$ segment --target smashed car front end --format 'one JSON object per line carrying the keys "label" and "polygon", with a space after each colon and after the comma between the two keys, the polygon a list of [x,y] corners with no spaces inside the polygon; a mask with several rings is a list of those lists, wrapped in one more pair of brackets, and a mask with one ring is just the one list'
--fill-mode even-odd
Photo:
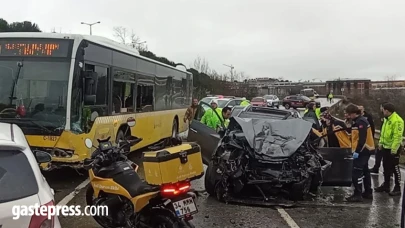
{"label": "smashed car front end", "polygon": [[279,120],[244,119],[236,117],[231,119],[229,127],[213,155],[211,164],[215,174],[211,177],[215,184],[215,193],[218,199],[226,201],[233,198],[258,198],[265,202],[280,196],[286,199],[294,200],[301,200],[311,188],[316,188],[322,184],[322,177],[327,172],[330,163],[323,160],[321,155],[309,144],[308,135],[311,129],[311,124],[301,119]]}

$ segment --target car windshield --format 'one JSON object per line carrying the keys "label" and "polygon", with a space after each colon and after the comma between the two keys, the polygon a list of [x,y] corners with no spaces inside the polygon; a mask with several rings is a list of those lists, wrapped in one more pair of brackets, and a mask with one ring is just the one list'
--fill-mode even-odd
{"label": "car windshield", "polygon": [[272,95],[267,95],[263,97],[266,99],[274,99],[274,96]]}
{"label": "car windshield", "polygon": [[213,98],[209,97],[207,97],[202,99],[201,98],[201,102],[203,102],[209,104]]}
{"label": "car windshield", "polygon": [[63,128],[65,124],[67,97],[68,79],[70,63],[67,61],[41,61],[25,59],[18,60],[1,58],[0,61],[0,122],[10,122],[18,124],[22,124],[21,129],[27,134],[25,124],[30,128],[36,128],[42,130],[49,131]]}
{"label": "car windshield", "polygon": [[310,101],[311,99],[306,96],[301,96],[301,98],[305,101]]}
{"label": "car windshield", "polygon": [[38,193],[38,186],[35,175],[29,162],[25,154],[19,151],[11,150],[0,150],[0,187],[1,185],[0,203],[8,202],[24,198]]}
{"label": "car windshield", "polygon": [[228,100],[218,100],[218,107],[222,108],[226,106],[225,105],[230,101]]}
{"label": "car windshield", "polygon": [[254,98],[253,97],[252,102],[263,102],[263,98]]}

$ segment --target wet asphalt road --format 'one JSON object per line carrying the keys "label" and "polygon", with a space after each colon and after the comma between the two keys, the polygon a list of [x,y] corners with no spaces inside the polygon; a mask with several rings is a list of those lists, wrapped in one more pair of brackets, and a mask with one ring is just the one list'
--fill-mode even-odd
{"label": "wet asphalt road", "polygon": [[[198,227],[268,227],[281,228],[288,227],[315,228],[319,227],[332,228],[382,227],[386,228],[393,227],[400,227],[401,197],[391,197],[387,194],[379,193],[374,193],[374,200],[365,201],[357,204],[349,203],[345,203],[343,198],[351,192],[351,188],[329,187],[322,187],[322,193],[318,196],[308,201],[303,202],[300,206],[292,208],[286,208],[282,209],[225,204],[217,201],[213,198],[203,194],[199,197],[197,201],[199,212],[194,218],[193,222]],[[73,192],[77,186],[87,179],[86,174],[81,174],[69,169],[55,171],[44,176],[55,191],[55,199],[57,203]],[[91,217],[78,216],[76,217],[65,217],[59,216],[62,227],[67,228],[79,227],[94,228],[99,227]],[[76,191],[75,196],[66,205],[81,205],[84,209],[85,205],[85,188],[80,191]],[[203,178],[194,181],[193,186],[196,190],[204,190]],[[378,176],[373,176],[373,183],[375,187],[382,182],[382,173]],[[140,157],[139,153],[134,152],[131,156],[132,160],[141,165]],[[374,160],[370,159],[370,166],[374,164]],[[140,166],[140,173],[143,174],[142,166]],[[404,178],[405,174],[402,170],[402,175]]]}

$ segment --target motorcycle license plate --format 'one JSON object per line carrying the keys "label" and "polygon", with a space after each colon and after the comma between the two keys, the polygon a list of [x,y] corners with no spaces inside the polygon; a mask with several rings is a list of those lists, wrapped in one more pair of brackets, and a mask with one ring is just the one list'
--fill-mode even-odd
{"label": "motorcycle license plate", "polygon": [[185,215],[189,215],[194,214],[198,212],[196,205],[192,197],[188,197],[177,201],[173,201],[172,204],[174,208],[175,212],[178,217],[184,217]]}

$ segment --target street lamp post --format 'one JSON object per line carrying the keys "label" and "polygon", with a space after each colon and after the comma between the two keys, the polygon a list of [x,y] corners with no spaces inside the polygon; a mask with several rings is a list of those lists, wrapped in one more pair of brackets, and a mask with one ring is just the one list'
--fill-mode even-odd
{"label": "street lamp post", "polygon": [[99,20],[98,22],[90,23],[81,22],[81,24],[88,25],[90,29],[90,35],[92,35],[92,26],[96,24],[100,24],[101,23]]}

